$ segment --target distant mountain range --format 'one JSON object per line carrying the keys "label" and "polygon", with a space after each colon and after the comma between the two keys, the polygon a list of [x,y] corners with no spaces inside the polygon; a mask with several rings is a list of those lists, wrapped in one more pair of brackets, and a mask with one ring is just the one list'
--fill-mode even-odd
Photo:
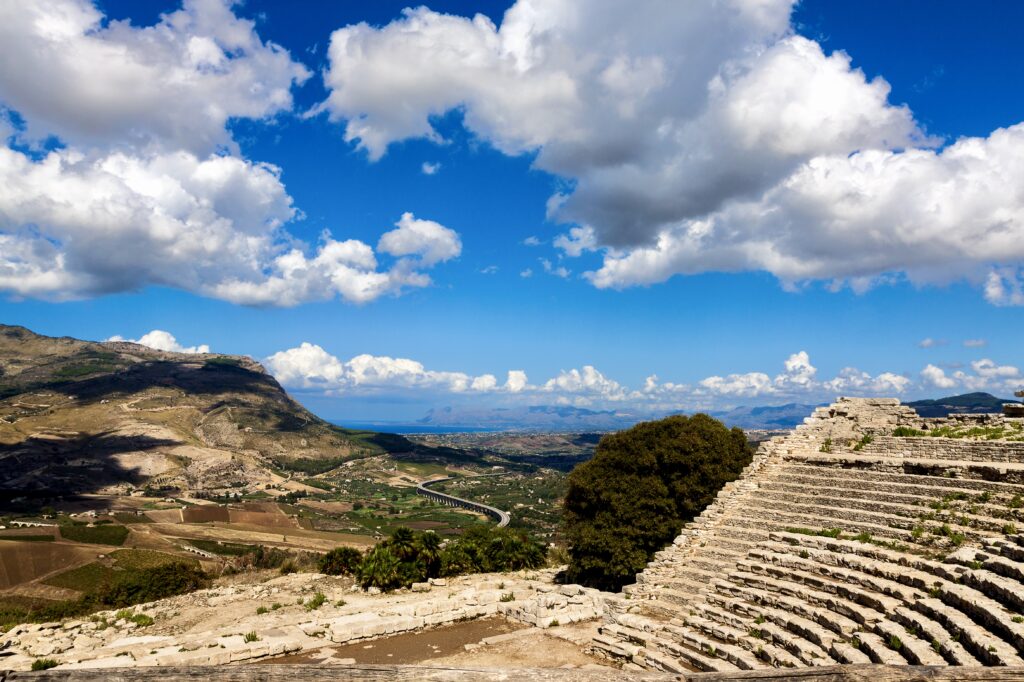
{"label": "distant mountain range", "polygon": [[604,410],[599,411],[567,406],[537,406],[502,408],[490,408],[454,407],[433,408],[415,424],[427,427],[461,427],[499,431],[504,430],[573,431],[603,431],[625,429],[643,420],[657,417],[621,411]]}
{"label": "distant mountain range", "polygon": [[[468,430],[521,431],[607,431],[628,428],[641,421],[658,419],[669,415],[612,410],[601,411],[567,406],[531,406],[527,407],[497,408],[447,407],[432,409],[414,425],[426,427],[464,428]],[[817,408],[828,403],[809,404],[790,403],[776,406],[741,406],[728,410],[710,411],[709,414],[731,427],[761,430],[789,429],[797,426]],[[985,413],[1000,412],[1004,403],[1017,401],[1010,399],[1002,399],[987,393],[978,392],[935,399],[907,402],[923,417],[944,417],[951,413]]]}
{"label": "distant mountain range", "polygon": [[1003,404],[1021,402],[1013,399],[1002,399],[985,392],[976,392],[930,400],[921,400],[907,403],[908,406],[912,407],[923,417],[945,417],[952,413],[984,413],[1001,412]]}
{"label": "distant mountain range", "polygon": [[739,427],[745,429],[757,429],[768,430],[793,428],[798,425],[813,412],[816,407],[824,404],[808,404],[790,403],[785,405],[775,406],[760,406],[756,407],[742,406],[726,411],[715,411],[708,413],[730,427]]}

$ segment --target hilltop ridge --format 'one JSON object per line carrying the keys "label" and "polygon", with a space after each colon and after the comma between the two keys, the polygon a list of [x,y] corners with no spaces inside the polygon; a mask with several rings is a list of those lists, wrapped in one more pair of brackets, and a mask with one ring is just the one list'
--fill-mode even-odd
{"label": "hilltop ridge", "polygon": [[0,325],[0,494],[4,498],[53,490],[63,493],[120,492],[143,486],[158,489],[256,489],[282,481],[288,468],[313,464],[328,468],[354,458],[414,450],[416,446],[400,436],[348,430],[327,423],[297,403],[259,363],[249,357],[218,354],[187,354],[156,350],[130,342],[89,342],[66,337],[45,337],[22,327]]}

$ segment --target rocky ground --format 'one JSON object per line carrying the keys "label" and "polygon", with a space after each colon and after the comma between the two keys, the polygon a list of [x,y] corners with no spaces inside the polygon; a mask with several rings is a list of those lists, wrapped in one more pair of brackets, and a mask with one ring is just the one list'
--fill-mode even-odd
{"label": "rocky ground", "polygon": [[263,661],[345,664],[381,662],[414,663],[430,660],[470,666],[582,667],[601,663],[585,653],[602,609],[602,593],[572,585],[554,585],[554,570],[468,576],[414,585],[413,589],[387,594],[370,594],[353,585],[350,579],[311,574],[241,576],[213,588],[120,611],[99,612],[86,619],[18,626],[0,636],[0,669],[25,670],[38,658],[51,658],[67,668],[224,664]]}

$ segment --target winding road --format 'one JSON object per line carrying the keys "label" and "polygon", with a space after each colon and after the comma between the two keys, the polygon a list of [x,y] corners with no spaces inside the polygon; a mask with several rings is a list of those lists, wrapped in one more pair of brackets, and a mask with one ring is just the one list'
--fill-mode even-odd
{"label": "winding road", "polygon": [[[508,512],[487,505],[429,489],[429,486],[457,478],[453,476],[447,476],[422,482],[417,485],[416,493],[443,504],[461,507],[490,516],[498,521],[497,528],[508,526],[511,517]],[[483,474],[472,478],[487,476],[495,476],[504,474]]]}

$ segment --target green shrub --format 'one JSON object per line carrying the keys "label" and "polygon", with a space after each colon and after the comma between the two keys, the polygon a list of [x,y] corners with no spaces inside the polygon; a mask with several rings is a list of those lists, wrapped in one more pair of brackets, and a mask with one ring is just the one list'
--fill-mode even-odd
{"label": "green shrub", "polygon": [[195,566],[180,562],[176,562],[155,567],[146,571],[123,571],[111,582],[100,587],[91,598],[98,604],[109,607],[123,607],[148,602],[194,591],[208,586],[209,582],[205,573]]}
{"label": "green shrub", "polygon": [[256,611],[257,615],[261,615],[265,614],[269,612],[269,610],[267,607],[260,605],[262,606],[258,607]]}
{"label": "green shrub", "polygon": [[33,661],[31,668],[32,671],[41,671],[53,668],[59,665],[59,662],[53,659],[45,658],[40,658]]}
{"label": "green shrub", "polygon": [[244,637],[244,642],[247,643],[257,642],[260,641],[260,637],[258,635],[254,630],[250,632],[245,634]]}
{"label": "green shrub", "polygon": [[319,561],[319,572],[329,575],[351,575],[355,573],[363,556],[360,551],[352,547],[338,547],[325,554]]}
{"label": "green shrub", "polygon": [[692,520],[710,503],[725,483],[735,480],[750,461],[753,453],[741,429],[727,429],[721,422],[700,413],[692,417],[674,416],[658,421],[644,423],[601,439],[593,459],[577,466],[568,477],[563,523],[570,559],[566,577],[569,581],[609,591],[618,591],[641,571],[656,553],[672,541],[685,523]]}
{"label": "green shrub", "polygon": [[321,606],[326,602],[326,598],[324,594],[318,591],[313,598],[305,604],[306,611],[312,611],[317,609]]}
{"label": "green shrub", "polygon": [[545,551],[543,546],[518,529],[500,528],[487,524],[472,526],[459,537],[451,539],[442,550],[439,536],[430,531],[418,533],[403,527],[396,528],[390,537],[366,553],[355,572],[359,583],[363,588],[374,587],[386,591],[438,576],[451,576],[480,572],[498,572],[537,568],[545,564]]}
{"label": "green shrub", "polygon": [[893,432],[892,435],[896,437],[923,437],[927,435],[927,432],[907,427],[901,427],[896,428]]}
{"label": "green shrub", "polygon": [[866,434],[853,446],[853,451],[860,451],[869,444],[873,441],[873,436]]}

